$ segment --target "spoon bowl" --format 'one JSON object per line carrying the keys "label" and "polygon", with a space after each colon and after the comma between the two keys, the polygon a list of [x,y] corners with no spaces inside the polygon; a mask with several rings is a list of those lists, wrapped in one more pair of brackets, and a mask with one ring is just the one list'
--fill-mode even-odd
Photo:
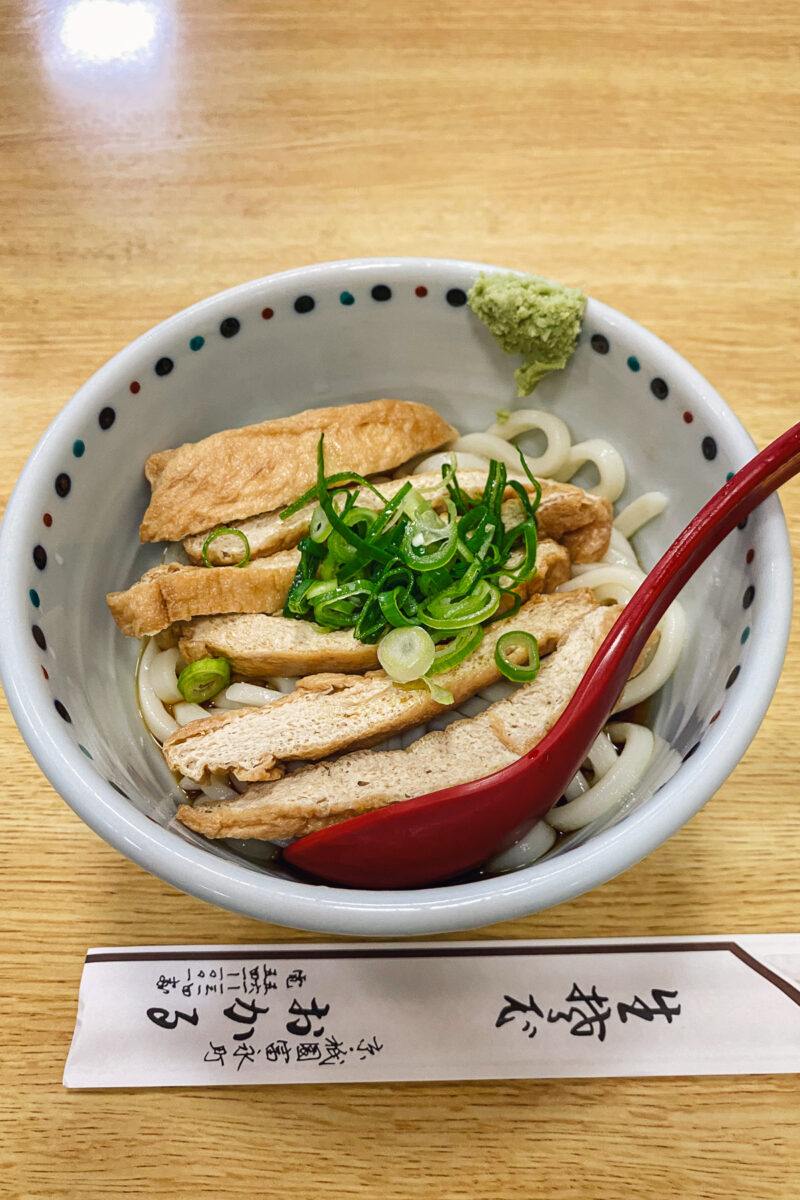
{"label": "spoon bowl", "polygon": [[694,573],[725,537],[768,496],[800,470],[800,422],[779,437],[732,477],[703,507],[672,544],[630,600],[601,645],[575,693],[548,734],[526,755],[491,776],[384,807],[299,839],[284,850],[284,857],[291,865],[327,882],[363,888],[405,888],[445,881],[478,866],[514,844],[555,805],[582,764],[613,709],[638,658],[663,614]]}

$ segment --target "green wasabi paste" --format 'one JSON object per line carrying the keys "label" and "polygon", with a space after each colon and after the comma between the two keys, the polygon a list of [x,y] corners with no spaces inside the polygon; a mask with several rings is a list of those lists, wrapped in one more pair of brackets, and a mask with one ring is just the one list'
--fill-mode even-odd
{"label": "green wasabi paste", "polygon": [[514,373],[518,388],[518,396],[529,396],[543,377],[552,371],[564,368],[575,348],[580,331],[587,298],[579,289],[552,283],[540,277],[499,274],[488,276],[482,274],[468,293],[468,302],[472,310],[487,327],[505,351],[514,354],[524,354],[526,361]]}

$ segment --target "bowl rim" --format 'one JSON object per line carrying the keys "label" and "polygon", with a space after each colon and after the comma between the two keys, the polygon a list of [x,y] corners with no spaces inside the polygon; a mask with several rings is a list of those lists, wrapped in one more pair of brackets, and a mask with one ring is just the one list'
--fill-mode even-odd
{"label": "bowl rim", "polygon": [[[346,272],[436,272],[465,283],[480,271],[526,274],[512,269],[459,259],[401,256],[336,260],[294,268],[242,283],[189,305],[139,336],[100,367],[62,408],[33,449],[10,496],[0,531],[0,559],[7,567],[0,580],[0,677],[14,718],[31,753],[50,783],[82,820],[113,847],[151,873],[191,895],[261,921],[337,935],[406,936],[472,929],[527,915],[567,901],[610,880],[646,856],[680,828],[709,800],[742,758],[769,707],[786,654],[792,611],[792,561],[787,527],[777,494],[761,506],[764,553],[759,554],[757,570],[768,577],[758,586],[763,610],[742,670],[742,684],[726,702],[719,720],[707,731],[697,753],[635,813],[567,853],[509,874],[464,884],[404,891],[359,891],[278,878],[220,858],[177,837],[120,797],[80,753],[51,706],[43,714],[31,672],[25,590],[18,583],[28,569],[29,538],[43,474],[49,479],[69,427],[81,424],[110,391],[124,385],[143,352],[183,325],[228,307],[229,300],[247,301],[278,282],[320,280]],[[737,468],[750,459],[757,448],[737,417],[699,372],[650,330],[592,297],[586,311],[638,345],[658,371],[680,377],[725,429]]]}

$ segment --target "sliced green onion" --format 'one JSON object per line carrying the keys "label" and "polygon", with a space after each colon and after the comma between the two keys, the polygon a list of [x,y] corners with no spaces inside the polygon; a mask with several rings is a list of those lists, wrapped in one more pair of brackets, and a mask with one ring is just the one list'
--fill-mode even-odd
{"label": "sliced green onion", "polygon": [[[282,510],[279,514],[279,519],[284,520],[293,515],[307,504],[318,498],[318,484],[316,483],[311,487],[296,500]],[[353,473],[344,471],[327,477],[325,485],[328,488],[353,482],[354,478]]]}
{"label": "sliced green onion", "polygon": [[217,565],[211,562],[208,556],[208,547],[219,537],[225,535],[231,535],[239,538],[242,542],[244,546],[244,556],[237,564],[231,564],[242,568],[249,562],[251,554],[249,542],[245,534],[240,530],[228,527],[220,527],[212,532],[206,539],[203,546],[202,553],[203,560],[206,567],[213,567]]}
{"label": "sliced green onion", "polygon": [[[511,616],[523,603],[515,588],[535,575],[538,540],[535,512],[542,491],[520,455],[523,468],[535,491],[534,500],[520,480],[508,480],[505,464],[491,459],[481,499],[470,499],[459,485],[453,459],[442,467],[447,515],[440,517],[425,494],[405,480],[388,502],[365,478],[345,471],[325,476],[324,434],[317,446],[317,480],[315,486],[280,515],[287,516],[315,497],[308,536],[300,540],[300,561],[284,607],[284,615],[311,621],[320,629],[351,629],[357,641],[378,644],[380,662],[387,653],[391,677],[422,688],[425,671],[435,676],[455,667],[480,644],[486,624],[510,612],[500,602],[509,595]],[[504,524],[503,499],[508,489],[517,497],[523,516],[511,529]],[[356,503],[365,486],[380,498],[382,507],[367,507]],[[392,659],[392,646],[402,648],[398,664]]]}
{"label": "sliced green onion", "polygon": [[423,677],[423,681],[427,686],[432,698],[438,703],[444,706],[454,704],[454,697],[452,692],[438,684],[438,683],[427,675]]}
{"label": "sliced green onion", "polygon": [[530,497],[528,492],[519,480],[507,480],[507,487],[514,491],[523,507],[525,513],[527,517],[533,517],[537,507],[531,503]]}
{"label": "sliced green onion", "polygon": [[336,511],[331,498],[327,490],[327,483],[324,470],[324,434],[322,434],[318,443],[317,460],[318,479],[317,488],[319,503],[334,529],[346,542],[365,553],[370,557],[386,562],[391,560],[391,556],[376,545],[372,545],[347,526],[342,518]]}
{"label": "sliced green onion", "polygon": [[484,631],[482,625],[473,625],[459,631],[454,640],[448,642],[436,649],[433,665],[429,668],[428,675],[437,675],[452,669],[467,657],[479,646],[483,639]]}
{"label": "sliced green onion", "polygon": [[287,617],[301,618],[309,612],[309,606],[306,594],[313,583],[320,556],[326,552],[323,547],[319,546],[308,538],[304,538],[299,542],[300,561],[289,589],[283,610],[283,615]]}
{"label": "sliced green onion", "polygon": [[401,520],[405,512],[404,502],[409,493],[413,491],[411,483],[407,481],[399,490],[378,516],[375,524],[371,527],[368,540],[373,541],[381,534],[390,530]]}
{"label": "sliced green onion", "polygon": [[[372,525],[376,522],[378,515],[375,511],[354,505],[342,512],[340,519],[343,526],[352,531],[360,525],[365,527],[363,531],[366,538]],[[330,535],[328,547],[331,555],[346,563],[356,558],[359,553],[359,547],[353,543],[350,538],[343,535],[338,528]],[[369,543],[364,540],[364,546],[369,548]],[[327,516],[323,513],[327,522],[331,524]]]}
{"label": "sliced green onion", "polygon": [[[386,499],[378,489],[364,477],[355,472],[343,471],[327,476],[324,486],[326,490],[340,485],[357,483],[362,487],[366,487],[374,493],[382,503],[386,504]],[[293,515],[307,504],[316,499],[319,500],[319,482],[317,482],[295,501],[279,513],[279,519],[284,520]]]}
{"label": "sliced green onion", "polygon": [[[529,682],[536,678],[540,665],[538,645],[537,639],[531,634],[525,631],[518,630],[505,633],[497,641],[494,653],[495,663],[502,674],[512,682]],[[510,660],[509,653],[520,649],[526,651],[528,665],[520,665]]]}
{"label": "sliced green onion", "polygon": [[427,601],[419,610],[420,620],[434,629],[455,631],[484,621],[494,613],[500,603],[500,590],[485,580],[480,580],[466,597],[456,598],[442,594]]}
{"label": "sliced green onion", "polygon": [[[369,588],[356,582],[351,582],[338,587],[333,584],[333,590],[312,599],[315,622],[325,628],[345,628],[352,627],[357,619],[360,606],[358,602],[360,596],[369,596]],[[330,588],[331,584],[325,584],[325,589]]]}
{"label": "sliced green onion", "polygon": [[461,558],[470,563],[474,561],[475,556],[463,540],[459,537],[457,544],[458,553]]}
{"label": "sliced green onion", "polygon": [[504,463],[493,459],[490,463],[489,471],[481,503],[493,514],[499,518],[502,502],[506,487],[507,469]]}
{"label": "sliced green onion", "polygon": [[377,654],[382,667],[390,678],[400,683],[407,683],[423,677],[434,661],[436,647],[429,633],[420,626],[410,626],[390,630],[378,643]]}
{"label": "sliced green onion", "polygon": [[309,537],[316,543],[320,543],[324,542],[332,531],[332,526],[321,506],[317,505],[312,515],[309,528]]}
{"label": "sliced green onion", "polygon": [[447,499],[446,504],[450,520],[445,524],[430,510],[424,510],[405,530],[400,550],[401,557],[407,565],[417,571],[427,571],[440,569],[448,563],[456,553],[459,533],[457,512],[453,500]]}
{"label": "sliced green onion", "polygon": [[320,579],[327,580],[332,580],[337,578],[339,571],[341,567],[341,563],[331,555],[329,553],[318,568],[318,575]]}
{"label": "sliced green onion", "polygon": [[542,495],[542,489],[540,484],[533,475],[529,467],[521,449],[517,446],[517,451],[519,455],[522,467],[527,477],[532,484],[536,495],[536,499],[532,506],[534,513],[538,508]]}
{"label": "sliced green onion", "polygon": [[225,658],[207,657],[187,665],[179,675],[177,685],[186,702],[201,704],[216,695],[230,683],[231,668],[229,661]]}
{"label": "sliced green onion", "polygon": [[306,593],[306,597],[309,602],[313,603],[319,598],[337,590],[337,582],[333,581],[313,581],[310,585]]}
{"label": "sliced green onion", "polygon": [[[449,526],[431,507],[418,513],[409,526],[415,533],[419,540],[418,544],[430,545],[448,539],[450,535]],[[457,514],[452,502],[446,502],[452,506],[451,510],[457,521]]]}
{"label": "sliced green onion", "polygon": [[475,557],[484,558],[492,545],[496,532],[503,526],[500,518],[482,506],[478,506],[461,518],[459,522],[459,537],[464,543],[470,554],[470,560]]}
{"label": "sliced green onion", "polygon": [[[525,546],[525,551],[522,563],[517,567],[510,571],[504,566],[498,574],[502,575],[504,585],[521,583],[530,580],[536,573],[536,562],[538,550],[538,533],[535,519],[531,518],[512,530],[512,534],[518,536],[518,532],[522,533]],[[506,552],[510,551],[514,538],[506,545]]]}
{"label": "sliced green onion", "polygon": [[407,591],[400,587],[396,587],[390,591],[380,593],[377,598],[384,619],[393,627],[408,627],[417,625],[417,604],[412,600],[409,606],[413,604],[413,611],[410,616],[402,611],[402,605],[408,602]]}
{"label": "sliced green onion", "polygon": [[452,569],[444,568],[438,570],[422,573],[415,579],[415,585],[423,597],[433,596],[452,587],[455,582]]}
{"label": "sliced green onion", "polygon": [[387,631],[387,623],[374,594],[370,593],[355,621],[353,628],[353,634],[356,639],[367,644],[375,644]]}
{"label": "sliced green onion", "polygon": [[473,506],[473,501],[464,493],[459,484],[456,476],[455,459],[452,455],[450,461],[441,466],[443,480],[452,500],[460,511],[465,511]]}
{"label": "sliced green onion", "polygon": [[407,494],[404,498],[402,506],[403,513],[413,521],[421,513],[427,511],[433,511],[430,502],[422,492],[415,488],[410,486]]}
{"label": "sliced green onion", "polygon": [[481,561],[473,558],[463,575],[449,586],[430,596],[432,601],[445,600],[449,603],[457,599],[465,598],[469,595],[484,571],[484,566]]}
{"label": "sliced green onion", "polygon": [[484,622],[484,628],[495,621],[516,615],[519,611],[522,605],[522,598],[520,593],[504,587],[500,587],[501,596],[507,596],[511,598],[512,604],[510,608],[504,608],[499,606],[496,612]]}

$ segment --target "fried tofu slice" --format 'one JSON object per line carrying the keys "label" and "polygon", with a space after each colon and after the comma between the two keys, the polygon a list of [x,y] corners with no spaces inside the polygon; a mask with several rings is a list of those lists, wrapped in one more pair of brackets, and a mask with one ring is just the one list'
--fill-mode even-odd
{"label": "fried tofu slice", "polygon": [[574,624],[556,650],[545,659],[534,682],[521,686],[511,699],[498,702],[476,717],[455,722],[442,731],[428,733],[403,751],[360,750],[301,768],[279,780],[253,784],[239,799],[219,804],[180,805],[176,816],[188,827],[210,838],[281,839],[300,837],[346,819],[400,801],[480,779],[514,762],[542,739],[563,712],[621,608],[600,606],[594,608]]}
{"label": "fried tofu slice", "polygon": [[283,507],[307,490],[316,480],[319,436],[325,434],[325,464],[328,474],[350,469],[364,476],[393,469],[420,453],[437,448],[457,437],[457,432],[430,406],[402,400],[382,399],[370,402],[315,409],[237,429],[224,430],[202,440],[151,455],[144,470],[153,491],[140,528],[141,541],[178,540],[208,528]]}
{"label": "fried tofu slice", "polygon": [[115,621],[125,636],[138,637],[158,634],[174,623],[187,621],[198,615],[233,613],[277,613],[282,609],[300,558],[299,550],[291,550],[256,560],[243,567],[230,566],[210,569],[173,563],[155,567],[144,574],[141,580],[126,590],[108,594],[107,601]]}
{"label": "fried tofu slice", "polygon": [[[543,495],[536,515],[540,537],[549,537],[565,543],[574,562],[595,562],[604,556],[609,545],[613,514],[610,502],[571,484],[540,480]],[[231,521],[229,527],[238,529],[247,536],[252,558],[258,558],[293,546],[307,534],[316,503],[312,502],[282,521],[278,511],[266,512],[243,521]],[[423,493],[434,507],[441,506],[448,492],[439,473],[425,473],[379,484],[380,493],[389,501],[407,481]],[[234,564],[242,555],[242,540],[232,535],[219,535],[208,549],[208,558],[215,564]],[[478,470],[464,470],[457,473],[458,483],[468,496],[479,496],[484,489],[488,473]],[[512,490],[507,489],[503,515],[508,528],[523,518],[522,508]],[[210,530],[206,530],[200,534],[185,539],[184,547],[192,563],[202,563],[203,546]],[[383,504],[373,492],[363,487],[359,492],[358,503],[365,507],[379,510]],[[527,477],[511,475],[531,494],[534,489]],[[299,487],[293,498],[303,493]]]}
{"label": "fried tofu slice", "polygon": [[[213,773],[231,771],[242,781],[256,781],[274,777],[275,767],[290,760],[316,760],[349,747],[369,745],[430,720],[445,711],[425,687],[411,689],[397,685],[381,670],[363,676],[325,673],[299,681],[296,691],[263,707],[222,713],[185,725],[164,742],[164,753],[170,769],[201,783]],[[523,630],[537,638],[540,655],[549,654],[572,626],[596,606],[589,591],[577,590],[562,594],[533,596],[516,614],[490,624],[476,650],[454,668],[435,677],[438,684],[452,693],[455,706],[502,677],[493,657],[498,638],[510,630]],[[523,662],[525,653],[518,651],[511,656]]]}
{"label": "fried tofu slice", "polygon": [[[179,628],[179,644],[182,655],[189,662],[211,656],[223,656],[229,660],[234,672],[249,678],[261,678],[274,675],[301,676],[322,672],[352,672],[369,670],[378,666],[376,645],[359,642],[349,630],[324,631],[307,621],[259,613],[251,614],[199,617]],[[536,574],[518,589],[524,598],[543,591],[551,591],[570,576],[570,561],[567,549],[548,539],[538,543]]]}

